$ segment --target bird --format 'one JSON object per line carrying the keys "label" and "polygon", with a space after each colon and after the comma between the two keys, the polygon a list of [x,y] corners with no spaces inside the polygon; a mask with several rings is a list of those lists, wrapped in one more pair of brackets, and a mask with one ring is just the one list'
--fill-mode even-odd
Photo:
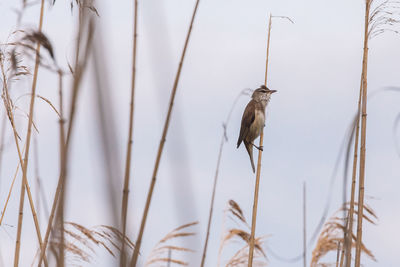
{"label": "bird", "polygon": [[278,91],[269,89],[264,85],[262,85],[254,91],[251,98],[252,98],[245,108],[242,118],[240,131],[237,143],[237,147],[238,149],[243,140],[243,142],[247,151],[249,155],[252,167],[253,173],[255,173],[255,167],[253,159],[253,146],[262,151],[263,151],[263,147],[258,147],[253,143],[255,139],[259,137],[265,124],[265,111],[266,107],[270,100],[271,95]]}

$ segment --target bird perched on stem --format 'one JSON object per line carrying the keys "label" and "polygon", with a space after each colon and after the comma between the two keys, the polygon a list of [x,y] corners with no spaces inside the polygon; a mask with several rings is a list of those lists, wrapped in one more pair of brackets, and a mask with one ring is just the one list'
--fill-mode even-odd
{"label": "bird perched on stem", "polygon": [[251,101],[247,105],[245,109],[242,117],[241,126],[239,137],[237,143],[237,149],[243,140],[243,142],[249,155],[253,171],[254,174],[255,170],[255,167],[253,159],[253,146],[262,151],[263,151],[263,147],[258,147],[253,143],[256,138],[259,137],[265,124],[265,109],[269,101],[272,94],[277,91],[268,89],[265,85],[261,85],[260,87],[253,92]]}

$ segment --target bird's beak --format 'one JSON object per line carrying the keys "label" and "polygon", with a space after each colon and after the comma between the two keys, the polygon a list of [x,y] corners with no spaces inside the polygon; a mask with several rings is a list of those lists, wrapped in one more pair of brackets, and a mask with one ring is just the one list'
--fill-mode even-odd
{"label": "bird's beak", "polygon": [[269,91],[271,94],[277,92],[277,90],[269,90]]}

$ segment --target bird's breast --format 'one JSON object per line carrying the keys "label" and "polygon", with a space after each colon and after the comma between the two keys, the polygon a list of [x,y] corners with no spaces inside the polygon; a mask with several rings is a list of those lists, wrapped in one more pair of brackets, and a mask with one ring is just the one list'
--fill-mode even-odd
{"label": "bird's breast", "polygon": [[255,113],[255,118],[252,124],[251,124],[249,133],[248,137],[248,141],[253,141],[260,135],[265,123],[265,117],[264,112],[260,111],[261,110],[256,110]]}

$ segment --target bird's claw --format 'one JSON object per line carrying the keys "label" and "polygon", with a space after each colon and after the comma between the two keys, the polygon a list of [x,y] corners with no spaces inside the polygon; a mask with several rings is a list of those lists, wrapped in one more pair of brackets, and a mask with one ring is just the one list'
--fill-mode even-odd
{"label": "bird's claw", "polygon": [[256,145],[252,143],[252,145],[256,148],[261,151],[263,151],[263,146],[256,146]]}

